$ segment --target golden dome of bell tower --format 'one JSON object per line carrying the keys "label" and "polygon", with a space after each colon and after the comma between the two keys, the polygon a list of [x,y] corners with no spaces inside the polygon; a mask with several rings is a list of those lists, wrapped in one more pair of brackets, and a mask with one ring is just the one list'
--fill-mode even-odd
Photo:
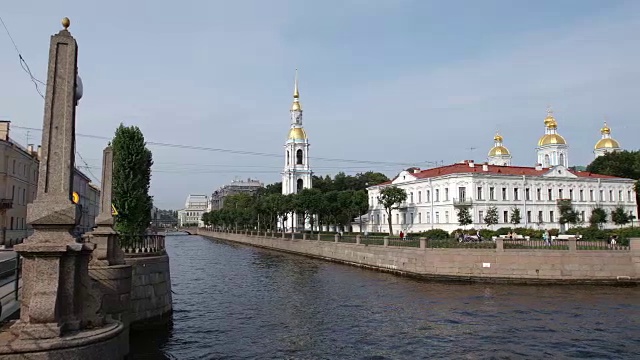
{"label": "golden dome of bell tower", "polygon": [[611,130],[606,121],[605,121],[603,126],[600,131],[601,133],[601,139],[595,144],[594,149],[594,154],[596,158],[610,152],[620,151],[621,149],[620,144],[615,140],[611,136]]}
{"label": "golden dome of bell tower", "polygon": [[509,151],[503,144],[503,136],[496,132],[496,134],[494,137],[494,146],[490,150],[488,154],[488,160],[489,164],[493,165],[510,166],[512,157]]}
{"label": "golden dome of bell tower", "polygon": [[544,121],[545,129],[545,133],[539,140],[537,150],[538,163],[545,167],[552,167],[560,165],[568,168],[568,147],[566,141],[557,131],[558,125],[557,121],[553,115],[553,112],[549,106],[547,109],[547,115]]}

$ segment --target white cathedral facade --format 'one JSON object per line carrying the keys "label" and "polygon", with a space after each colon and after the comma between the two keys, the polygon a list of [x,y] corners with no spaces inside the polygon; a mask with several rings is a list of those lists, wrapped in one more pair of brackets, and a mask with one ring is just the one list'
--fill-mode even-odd
{"label": "white cathedral facade", "polygon": [[[437,228],[450,232],[461,227],[457,215],[460,208],[468,208],[473,221],[467,228],[488,228],[483,221],[489,208],[497,207],[499,220],[495,227],[526,227],[540,229],[562,228],[558,206],[558,200],[570,200],[580,219],[587,224],[592,210],[597,207],[603,208],[610,214],[613,209],[620,206],[637,221],[637,209],[634,180],[614,177],[569,169],[567,141],[557,132],[558,123],[549,110],[544,122],[545,131],[538,141],[536,149],[538,166],[532,167],[512,166],[510,153],[503,143],[503,137],[498,133],[494,138],[494,146],[490,149],[486,163],[477,164],[470,160],[450,165],[423,170],[413,168],[403,171],[391,181],[368,188],[370,210],[366,222],[366,230],[373,232],[388,232],[388,221],[392,223],[394,232],[419,232]],[[391,184],[405,190],[408,196],[407,201],[393,211],[389,219],[377,200],[381,189]],[[620,144],[611,137],[611,131],[606,122],[601,131],[601,138],[594,147],[594,157],[621,150]],[[520,223],[512,224],[513,209],[519,209]],[[606,227],[614,227],[609,215]]]}
{"label": "white cathedral facade", "polygon": [[[303,127],[303,109],[300,100],[297,71],[296,69],[293,98],[293,102],[290,111],[290,116],[291,124],[287,139],[284,146],[285,152],[285,160],[284,169],[282,173],[282,194],[286,195],[298,193],[303,189],[312,187],[312,172],[309,161],[309,142],[305,131]],[[291,213],[288,217],[284,231],[300,231],[310,228],[309,223],[302,214]]]}

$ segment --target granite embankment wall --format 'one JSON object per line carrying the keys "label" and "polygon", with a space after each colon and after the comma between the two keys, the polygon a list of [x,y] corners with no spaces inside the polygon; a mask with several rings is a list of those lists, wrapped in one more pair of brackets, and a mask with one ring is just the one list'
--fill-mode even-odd
{"label": "granite embankment wall", "polygon": [[526,283],[617,283],[640,284],[640,239],[632,239],[630,250],[576,250],[574,245],[571,250],[521,249],[504,249],[500,239],[495,249],[410,248],[404,247],[382,246],[309,240],[302,240],[208,231],[199,229],[199,235],[334,261],[414,276],[442,280],[484,281]]}
{"label": "granite embankment wall", "polygon": [[126,254],[125,259],[126,263],[132,266],[132,283],[130,300],[131,304],[130,323],[132,328],[142,328],[166,321],[170,317],[172,310],[172,302],[171,283],[169,263],[169,258],[167,254],[163,252],[154,257],[149,254]]}

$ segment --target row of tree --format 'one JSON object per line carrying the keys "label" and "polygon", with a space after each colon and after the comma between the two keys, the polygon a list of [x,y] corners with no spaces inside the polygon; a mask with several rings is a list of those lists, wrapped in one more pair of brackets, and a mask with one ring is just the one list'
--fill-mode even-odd
{"label": "row of tree", "polygon": [[[602,228],[608,221],[609,216],[614,224],[621,226],[628,224],[635,218],[632,215],[628,214],[622,206],[617,206],[609,215],[605,208],[597,207],[593,209],[588,220],[591,227]],[[560,224],[582,225],[584,221],[578,212],[573,208],[570,200],[563,200],[558,203],[559,215],[560,216],[558,220]],[[490,227],[499,223],[499,216],[497,207],[492,206],[487,209],[487,212],[482,220],[488,227]],[[461,207],[457,213],[458,221],[459,225],[464,226],[472,224],[473,220],[468,207]],[[520,209],[514,206],[509,213],[509,222],[515,226],[521,223],[522,219]],[[543,219],[539,217],[536,222],[539,226],[544,223]]]}
{"label": "row of tree", "polygon": [[298,194],[282,195],[281,182],[268,185],[263,189],[252,195],[246,194],[237,194],[226,197],[222,209],[213,211],[203,214],[202,220],[207,225],[228,228],[257,228],[267,230],[287,229],[290,223],[291,228],[295,228],[291,214],[297,214],[311,225],[311,229],[319,229],[323,226],[333,226],[347,228],[354,218],[366,214],[369,209],[369,202],[366,187],[389,180],[383,173],[367,172],[352,176],[340,173],[333,178],[327,177],[313,177],[313,188],[307,189],[302,189]]}

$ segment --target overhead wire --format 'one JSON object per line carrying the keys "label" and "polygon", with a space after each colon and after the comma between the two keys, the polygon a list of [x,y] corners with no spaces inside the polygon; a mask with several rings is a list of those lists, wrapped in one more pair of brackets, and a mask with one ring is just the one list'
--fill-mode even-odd
{"label": "overhead wire", "polygon": [[[46,88],[46,84],[34,76],[28,64],[24,58],[17,45],[6,24],[0,15],[0,21],[18,56],[21,68],[29,75],[30,79],[34,84],[37,92],[43,100],[45,98],[40,88],[40,84]],[[76,153],[81,160],[85,165],[86,170],[94,179],[99,186],[100,182],[96,176],[90,170],[89,166],[80,153],[76,148]],[[15,128],[21,128],[18,126],[12,126]],[[29,130],[32,128],[27,128],[25,129]],[[42,131],[40,128],[38,131]]]}

